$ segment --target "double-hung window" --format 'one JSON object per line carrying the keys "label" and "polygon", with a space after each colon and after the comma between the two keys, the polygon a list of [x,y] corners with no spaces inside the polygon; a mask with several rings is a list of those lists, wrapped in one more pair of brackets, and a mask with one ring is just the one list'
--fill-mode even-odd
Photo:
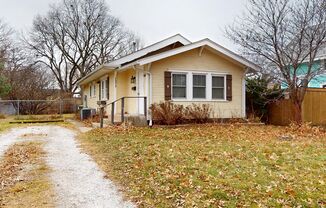
{"label": "double-hung window", "polygon": [[104,100],[106,96],[105,90],[106,86],[105,87],[106,83],[105,80],[101,80],[101,90],[100,88],[101,92],[101,100]]}
{"label": "double-hung window", "polygon": [[89,86],[89,94],[90,98],[92,98],[96,96],[96,85],[93,83],[92,82]]}
{"label": "double-hung window", "polygon": [[187,85],[186,87],[187,81],[187,75],[185,74],[178,73],[176,74],[172,74],[172,97],[176,99],[186,99],[187,95],[186,90],[187,92]]}
{"label": "double-hung window", "polygon": [[92,92],[93,97],[96,97],[96,84],[94,82],[92,86],[93,86],[93,94]]}
{"label": "double-hung window", "polygon": [[216,99],[223,100],[225,99],[225,76],[214,76],[213,74],[212,79],[212,99]]}
{"label": "double-hung window", "polygon": [[203,75],[194,74],[193,77],[193,98],[196,99],[206,99],[206,76],[205,74]]}

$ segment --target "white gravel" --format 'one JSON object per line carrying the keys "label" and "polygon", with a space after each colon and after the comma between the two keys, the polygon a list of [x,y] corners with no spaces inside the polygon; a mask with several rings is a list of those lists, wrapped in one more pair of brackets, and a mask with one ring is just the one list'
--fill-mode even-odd
{"label": "white gravel", "polygon": [[28,127],[24,128],[16,128],[12,129],[7,132],[3,134],[0,134],[0,158],[1,158],[6,150],[13,144],[19,141],[23,141],[19,139],[19,138],[25,134],[38,134],[42,131],[40,128],[36,127]]}
{"label": "white gravel", "polygon": [[18,141],[20,136],[24,134],[47,134],[45,139],[46,143],[45,148],[48,154],[46,160],[50,168],[52,169],[50,177],[53,183],[56,196],[57,207],[74,208],[72,207],[85,208],[113,208],[136,207],[134,204],[123,199],[116,186],[109,180],[104,178],[104,173],[100,170],[95,162],[87,154],[82,153],[75,138],[75,133],[71,130],[57,126],[41,126],[39,127],[31,127],[16,129],[14,129],[0,137],[0,155],[10,145]]}

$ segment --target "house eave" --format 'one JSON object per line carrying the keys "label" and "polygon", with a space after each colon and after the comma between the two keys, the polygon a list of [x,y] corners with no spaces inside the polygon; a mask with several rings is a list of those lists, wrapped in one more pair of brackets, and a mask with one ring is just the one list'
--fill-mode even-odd
{"label": "house eave", "polygon": [[127,65],[118,67],[118,71],[137,65],[141,66],[166,58],[185,52],[193,49],[207,46],[214,50],[220,54],[243,66],[243,68],[247,70],[249,74],[260,70],[261,68],[257,65],[237,54],[227,49],[208,39],[204,39],[204,40],[199,41],[185,46],[168,51],[155,55],[141,59],[138,60],[128,64]]}
{"label": "house eave", "polygon": [[77,82],[77,85],[80,86],[81,86],[88,83],[101,77],[115,70],[115,68],[109,67],[107,67],[103,65],[102,65],[97,68],[97,69],[93,71]]}

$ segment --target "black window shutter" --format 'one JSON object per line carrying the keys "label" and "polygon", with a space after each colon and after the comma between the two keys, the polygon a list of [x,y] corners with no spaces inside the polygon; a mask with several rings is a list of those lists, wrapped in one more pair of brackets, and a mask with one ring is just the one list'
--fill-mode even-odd
{"label": "black window shutter", "polygon": [[99,99],[97,100],[101,100],[101,80],[99,83]]}
{"label": "black window shutter", "polygon": [[165,71],[164,74],[164,82],[165,96],[165,100],[167,101],[171,100],[171,72]]}
{"label": "black window shutter", "polygon": [[228,101],[232,101],[232,75],[227,75],[226,80],[226,84],[227,90],[226,88],[227,95],[227,99]]}
{"label": "black window shutter", "polygon": [[106,88],[107,96],[107,100],[109,100],[109,96],[110,92],[109,94],[110,85],[109,87],[110,81],[109,79],[111,78],[109,76],[106,81]]}

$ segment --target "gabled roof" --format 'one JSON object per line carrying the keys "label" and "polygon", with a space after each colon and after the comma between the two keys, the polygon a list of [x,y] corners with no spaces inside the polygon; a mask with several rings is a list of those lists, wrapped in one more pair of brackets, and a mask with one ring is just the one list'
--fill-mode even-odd
{"label": "gabled roof", "polygon": [[184,46],[190,44],[191,44],[191,42],[180,34],[175,34],[177,35],[172,36],[161,41],[153,44],[135,52],[131,54],[125,56],[109,63],[103,65],[107,67],[111,67],[115,68],[120,66],[125,63],[130,62],[137,59],[142,57],[155,51],[159,50],[172,44],[179,43],[180,43]]}
{"label": "gabled roof", "polygon": [[[97,78],[102,74],[109,71],[116,70],[121,70],[129,68],[136,65],[140,65],[140,66],[173,56],[196,48],[203,48],[208,49],[226,58],[250,69],[258,71],[260,68],[259,66],[214,42],[209,39],[204,39],[200,41],[192,43],[188,40],[179,34],[173,36],[151,45],[133,53],[111,62],[100,66],[95,70],[80,80],[78,83],[80,85],[89,81]],[[163,50],[163,49],[175,44],[178,46]]]}
{"label": "gabled roof", "polygon": [[185,46],[174,49],[155,55],[148,57],[143,58],[124,66],[119,69],[121,69],[129,67],[133,65],[144,65],[150,63],[182,53],[196,48],[205,47],[212,49],[212,50],[221,55],[227,57],[225,58],[231,59],[238,63],[247,67],[254,70],[259,70],[260,68],[259,66],[229,50],[218,44],[214,42],[209,39],[203,39],[203,40],[189,44]]}

